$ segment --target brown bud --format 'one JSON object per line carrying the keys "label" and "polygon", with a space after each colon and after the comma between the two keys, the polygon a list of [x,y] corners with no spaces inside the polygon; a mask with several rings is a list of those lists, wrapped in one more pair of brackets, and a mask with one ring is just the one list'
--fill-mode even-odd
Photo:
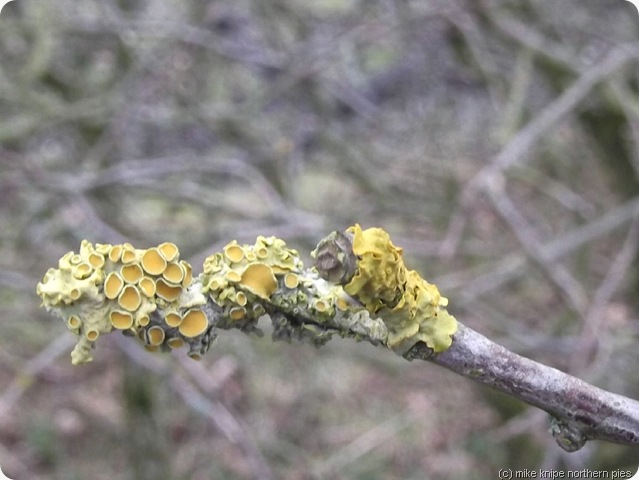
{"label": "brown bud", "polygon": [[343,285],[348,284],[357,271],[357,256],[353,253],[351,237],[339,231],[335,231],[320,241],[316,248],[311,254],[315,259],[314,265],[321,277],[328,281]]}

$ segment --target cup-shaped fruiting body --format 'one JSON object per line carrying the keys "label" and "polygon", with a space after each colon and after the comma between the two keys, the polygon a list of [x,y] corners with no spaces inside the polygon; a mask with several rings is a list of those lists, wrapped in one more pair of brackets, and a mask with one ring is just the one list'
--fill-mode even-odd
{"label": "cup-shaped fruiting body", "polygon": [[122,330],[130,329],[133,325],[133,317],[131,313],[126,311],[117,310],[113,310],[110,314],[111,325],[112,324],[114,328]]}
{"label": "cup-shaped fruiting body", "polygon": [[137,256],[135,248],[129,243],[122,244],[121,262],[126,265],[134,262]]}
{"label": "cup-shaped fruiting body", "polygon": [[142,256],[141,263],[142,268],[150,275],[161,275],[165,270],[167,266],[167,261],[158,248],[151,248],[146,251]]}
{"label": "cup-shaped fruiting body", "polygon": [[164,242],[157,247],[161,254],[167,262],[172,262],[176,261],[179,257],[179,249],[174,243],[170,242]]}
{"label": "cup-shaped fruiting body", "polygon": [[185,276],[185,269],[181,264],[177,263],[169,263],[165,269],[162,274],[163,278],[170,284],[180,285]]}
{"label": "cup-shaped fruiting body", "polygon": [[176,312],[169,312],[165,314],[164,319],[165,323],[170,327],[178,327],[182,321],[182,315]]}
{"label": "cup-shaped fruiting body", "polygon": [[116,299],[122,290],[124,286],[124,281],[118,272],[113,271],[108,274],[104,283],[104,293],[107,299]]}
{"label": "cup-shaped fruiting body", "polygon": [[[144,329],[152,347],[162,346],[167,338],[177,338],[184,341],[176,327],[181,324],[182,316],[177,310],[184,302],[180,300],[185,294],[191,307],[206,303],[205,296],[185,293],[192,281],[190,264],[179,260],[179,251],[174,244],[168,242],[147,250],[136,249],[130,244],[115,245],[101,244],[93,245],[85,239],[81,244],[79,253],[69,252],[60,259],[57,269],[49,269],[37,287],[37,292],[42,299],[44,307],[63,318],[69,329],[80,337],[72,356],[73,364],[90,362],[93,344],[101,334],[108,333],[113,329],[135,334]],[[205,316],[195,321],[191,320],[185,328],[191,338],[201,335],[208,324]],[[149,333],[149,329],[155,326],[150,319],[154,316],[168,315],[161,335],[156,328]],[[180,343],[174,339],[173,345]],[[166,333],[173,327],[172,333]]]}
{"label": "cup-shaped fruiting body", "polygon": [[179,297],[182,292],[182,288],[181,284],[173,284],[168,282],[163,278],[158,278],[156,281],[156,296],[170,303],[175,301]]}
{"label": "cup-shaped fruiting body", "polygon": [[157,347],[163,344],[166,336],[165,331],[159,326],[153,326],[145,331],[145,337],[147,345],[154,347]]}
{"label": "cup-shaped fruiting body", "polygon": [[[355,225],[346,230],[346,235],[329,237],[316,249],[316,255],[323,260],[317,269],[330,278],[349,278],[343,285],[344,291],[361,302],[369,312],[382,318],[388,330],[388,346],[401,354],[405,353],[418,341],[423,342],[436,353],[446,350],[452,343],[452,337],[458,328],[455,318],[446,311],[447,299],[441,296],[436,286],[427,282],[417,272],[407,270],[404,264],[402,249],[393,244],[387,232],[379,228],[371,228],[363,231],[359,225]],[[356,268],[353,275],[351,264],[341,265],[340,260],[356,258]],[[348,248],[343,245],[344,238],[351,240],[353,256],[349,256]],[[345,306],[343,300],[338,302],[338,309]]]}
{"label": "cup-shaped fruiting body", "polygon": [[186,313],[178,327],[179,331],[184,337],[193,338],[198,336],[205,332],[208,327],[208,320],[204,311],[200,309],[192,309]]}
{"label": "cup-shaped fruiting body", "polygon": [[122,279],[125,281],[132,284],[136,283],[143,277],[144,273],[140,265],[135,263],[131,264],[122,266],[120,271]]}
{"label": "cup-shaped fruiting body", "polygon": [[147,297],[152,297],[156,292],[156,285],[154,280],[151,277],[145,276],[140,279],[138,283],[138,287],[139,287],[141,292]]}
{"label": "cup-shaped fruiting body", "polygon": [[242,287],[254,294],[263,299],[268,300],[272,294],[277,290],[277,281],[272,267],[262,263],[256,263],[247,266],[247,267],[242,274],[239,282]]}
{"label": "cup-shaped fruiting body", "polygon": [[131,312],[135,312],[140,306],[142,301],[142,298],[137,287],[133,285],[126,285],[123,289],[118,297],[118,304],[124,309]]}
{"label": "cup-shaped fruiting body", "polygon": [[288,272],[284,277],[284,284],[287,288],[291,289],[295,289],[299,284],[299,279],[298,275],[292,272]]}
{"label": "cup-shaped fruiting body", "polygon": [[296,272],[301,270],[303,266],[297,251],[288,248],[283,240],[273,237],[260,236],[253,245],[240,245],[235,240],[225,246],[222,253],[217,253],[208,257],[204,263],[204,271],[201,277],[203,292],[209,295],[212,300],[223,309],[225,316],[233,327],[248,330],[253,330],[258,318],[267,311],[262,304],[268,305],[276,299],[284,282],[283,278],[287,278],[288,285],[293,285],[297,280]]}

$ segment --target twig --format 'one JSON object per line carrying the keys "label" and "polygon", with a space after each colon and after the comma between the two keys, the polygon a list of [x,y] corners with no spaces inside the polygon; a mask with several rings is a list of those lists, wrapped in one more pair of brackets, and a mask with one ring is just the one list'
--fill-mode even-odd
{"label": "twig", "polygon": [[583,314],[586,308],[586,295],[581,285],[570,273],[567,269],[557,262],[548,261],[542,254],[542,245],[534,228],[519,211],[515,205],[502,189],[491,188],[488,193],[496,210],[508,224],[525,250],[546,272],[557,288],[564,296],[575,312]]}
{"label": "twig", "polygon": [[[314,252],[315,269],[303,269],[297,252],[287,248],[281,239],[259,237],[254,245],[240,245],[234,241],[204,261],[204,272],[191,282],[176,274],[185,267],[174,244],[164,244],[149,250],[136,250],[130,245],[92,245],[84,240],[79,255],[69,251],[60,261],[59,269],[50,269],[37,287],[45,307],[64,321],[80,337],[72,356],[74,364],[91,361],[91,350],[99,336],[118,329],[142,339],[150,350],[188,347],[188,355],[196,359],[206,352],[219,331],[231,328],[260,333],[256,322],[266,313],[273,323],[273,339],[304,341],[320,347],[335,334],[388,347],[408,360],[419,359],[433,362],[548,412],[552,418],[552,434],[565,451],[575,451],[594,439],[639,446],[639,402],[596,387],[560,371],[515,354],[456,321],[446,310],[447,301],[436,288],[404,265],[401,249],[393,245],[387,233],[377,227],[363,231],[357,224],[343,232],[334,232],[321,241]],[[229,416],[183,379],[173,378],[191,406],[209,416],[231,440],[244,431],[236,425],[219,423]],[[254,450],[251,456],[259,469],[259,457]],[[148,290],[155,281],[159,296]],[[627,246],[635,243],[634,237],[628,238]],[[250,442],[244,445],[247,451],[252,451]],[[611,277],[619,278],[614,268]],[[180,282],[166,287],[169,281]]]}
{"label": "twig", "polygon": [[495,343],[467,327],[460,325],[452,346],[438,355],[426,359],[464,376],[484,384],[548,412],[552,418],[552,433],[560,447],[569,452],[582,448],[588,440],[601,440],[630,445],[639,445],[639,401],[603,390],[556,369],[518,355]]}
{"label": "twig", "polygon": [[333,478],[345,469],[345,467],[358,461],[360,458],[384,444],[389,439],[415,423],[409,411],[405,411],[385,420],[344,446],[338,451],[317,465],[313,470],[314,476],[319,479],[328,477]]}
{"label": "twig", "polygon": [[600,62],[585,70],[580,76],[564,93],[543,109],[540,113],[515,135],[491,162],[477,173],[466,185],[461,196],[461,209],[452,217],[445,240],[442,244],[442,254],[451,255],[456,249],[466,222],[466,211],[475,201],[478,193],[490,188],[495,181],[499,181],[499,175],[507,169],[524,162],[532,149],[542,136],[547,133],[572,111],[584,100],[594,87],[607,77],[630,61],[639,58],[639,44],[628,44],[616,47]]}
{"label": "twig", "polygon": [[[585,244],[620,227],[634,218],[639,216],[639,198],[635,198],[607,212],[601,217],[562,236],[541,246],[539,253],[545,262],[553,262],[576,250]],[[518,278],[524,274],[527,261],[526,256],[519,254],[508,255],[501,260],[488,272],[478,276],[465,284],[458,297],[457,302],[464,305],[475,301],[479,297],[502,286],[508,282]]]}
{"label": "twig", "polygon": [[[249,434],[247,427],[219,400],[212,395],[205,395],[194,385],[178,374],[172,373],[169,378],[171,387],[187,406],[209,421],[214,428],[218,431],[230,442],[240,447],[244,453],[253,473],[254,478],[261,480],[271,480],[273,476],[269,466],[255,443]],[[164,374],[168,373],[161,363],[149,359],[149,355],[141,349],[125,341],[120,336],[118,343],[123,352],[132,360],[142,367],[150,370],[158,374]]]}
{"label": "twig", "polygon": [[54,360],[63,354],[73,345],[73,341],[66,335],[60,335],[52,341],[40,352],[34,357],[25,363],[24,367],[4,391],[0,397],[0,417],[5,417],[9,412],[20,400],[33,383],[34,378],[51,365]]}
{"label": "twig", "polygon": [[580,346],[575,348],[571,360],[570,371],[575,373],[585,366],[589,355],[596,346],[596,342],[605,317],[604,310],[626,274],[633,264],[639,242],[639,222],[636,218],[631,225],[627,236],[619,252],[614,259],[602,282],[595,292],[590,306],[585,316],[581,333]]}

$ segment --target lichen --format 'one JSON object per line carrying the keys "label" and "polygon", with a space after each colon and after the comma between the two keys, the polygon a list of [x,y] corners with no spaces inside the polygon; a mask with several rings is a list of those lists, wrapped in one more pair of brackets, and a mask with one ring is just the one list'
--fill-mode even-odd
{"label": "lichen", "polygon": [[[333,234],[320,244],[315,252],[316,259],[321,262],[320,269],[330,278],[340,279],[346,293],[360,301],[370,313],[383,319],[388,331],[388,346],[403,355],[418,342],[423,342],[436,353],[446,350],[452,343],[452,337],[457,329],[456,319],[445,310],[449,300],[441,296],[436,286],[428,282],[413,270],[407,270],[403,260],[403,250],[393,244],[387,232],[380,228],[371,228],[364,230],[357,224],[346,229],[346,235]],[[344,238],[349,239],[354,257],[348,257],[348,247],[344,246]],[[349,258],[356,258],[355,266],[348,263]]]}
{"label": "lichen", "polygon": [[94,245],[84,239],[81,244],[79,253],[69,252],[60,259],[57,269],[50,268],[36,288],[45,308],[63,319],[71,331],[80,337],[72,354],[72,363],[79,364],[91,361],[94,345],[101,335],[109,333],[114,329],[139,338],[150,348],[168,348],[167,344],[188,343],[197,344],[197,353],[202,353],[202,335],[215,336],[207,330],[209,321],[199,316],[190,315],[184,327],[174,329],[175,315],[182,319],[180,309],[204,305],[206,298],[189,290],[191,286],[190,264],[179,260],[179,252],[174,244],[168,242],[146,250],[136,249],[128,243],[119,245],[99,244]]}
{"label": "lichen", "polygon": [[260,318],[268,314],[273,324],[273,338],[302,341],[319,346],[335,335],[386,345],[402,355],[419,341],[437,353],[447,348],[456,329],[456,320],[445,310],[446,302],[437,289],[404,266],[401,249],[393,245],[387,233],[380,229],[362,230],[358,224],[343,233],[335,232],[321,242],[315,252],[316,268],[305,268],[297,251],[288,247],[282,239],[259,236],[253,245],[232,241],[219,252],[206,257],[202,273],[193,278],[191,265],[180,259],[178,247],[169,241],[147,249],[137,249],[128,243],[116,245],[82,242],[79,253],[69,252],[60,259],[57,268],[50,268],[36,288],[45,308],[61,318],[78,339],[71,358],[74,365],[92,360],[92,351],[99,338],[115,330],[140,340],[148,351],[166,351],[186,346],[190,358],[200,359],[216,338],[218,329],[239,329],[245,332],[261,334],[258,324]]}
{"label": "lichen", "polygon": [[[303,264],[297,251],[287,247],[284,241],[275,237],[268,237],[259,236],[253,245],[240,245],[235,240],[223,247],[223,253],[215,253],[204,260],[204,269],[201,278],[203,293],[207,294],[215,304],[222,308],[231,328],[239,328],[246,331],[257,331],[256,321],[268,310],[267,306],[282,300],[283,296],[281,291],[286,284],[286,277],[291,285],[290,275],[303,270]],[[253,305],[250,309],[245,308],[247,304]]]}

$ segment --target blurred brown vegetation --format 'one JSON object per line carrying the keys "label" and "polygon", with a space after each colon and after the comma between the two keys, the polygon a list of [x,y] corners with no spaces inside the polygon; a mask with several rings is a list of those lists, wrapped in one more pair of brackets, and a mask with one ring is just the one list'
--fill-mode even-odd
{"label": "blurred brown vegetation", "polygon": [[405,250],[408,264],[439,285],[459,320],[515,351],[570,372],[600,387],[639,399],[637,293],[639,96],[639,18],[634,7],[624,0],[267,0],[261,1],[131,0],[16,0],[3,8],[0,24],[0,466],[15,479],[390,479],[495,479],[498,468],[637,469],[636,449],[594,442],[576,454],[566,454],[553,443],[543,414],[429,364],[408,363],[385,350],[336,340],[320,350],[225,332],[201,364],[177,355],[149,355],[127,338],[104,338],[91,366],[70,366],[71,333],[38,308],[35,286],[50,265],[84,238],[99,242],[129,241],[140,248],[174,240],[197,271],[204,257],[232,239],[251,243],[257,234],[276,235],[306,253],[329,231],[355,223],[383,226]]}

